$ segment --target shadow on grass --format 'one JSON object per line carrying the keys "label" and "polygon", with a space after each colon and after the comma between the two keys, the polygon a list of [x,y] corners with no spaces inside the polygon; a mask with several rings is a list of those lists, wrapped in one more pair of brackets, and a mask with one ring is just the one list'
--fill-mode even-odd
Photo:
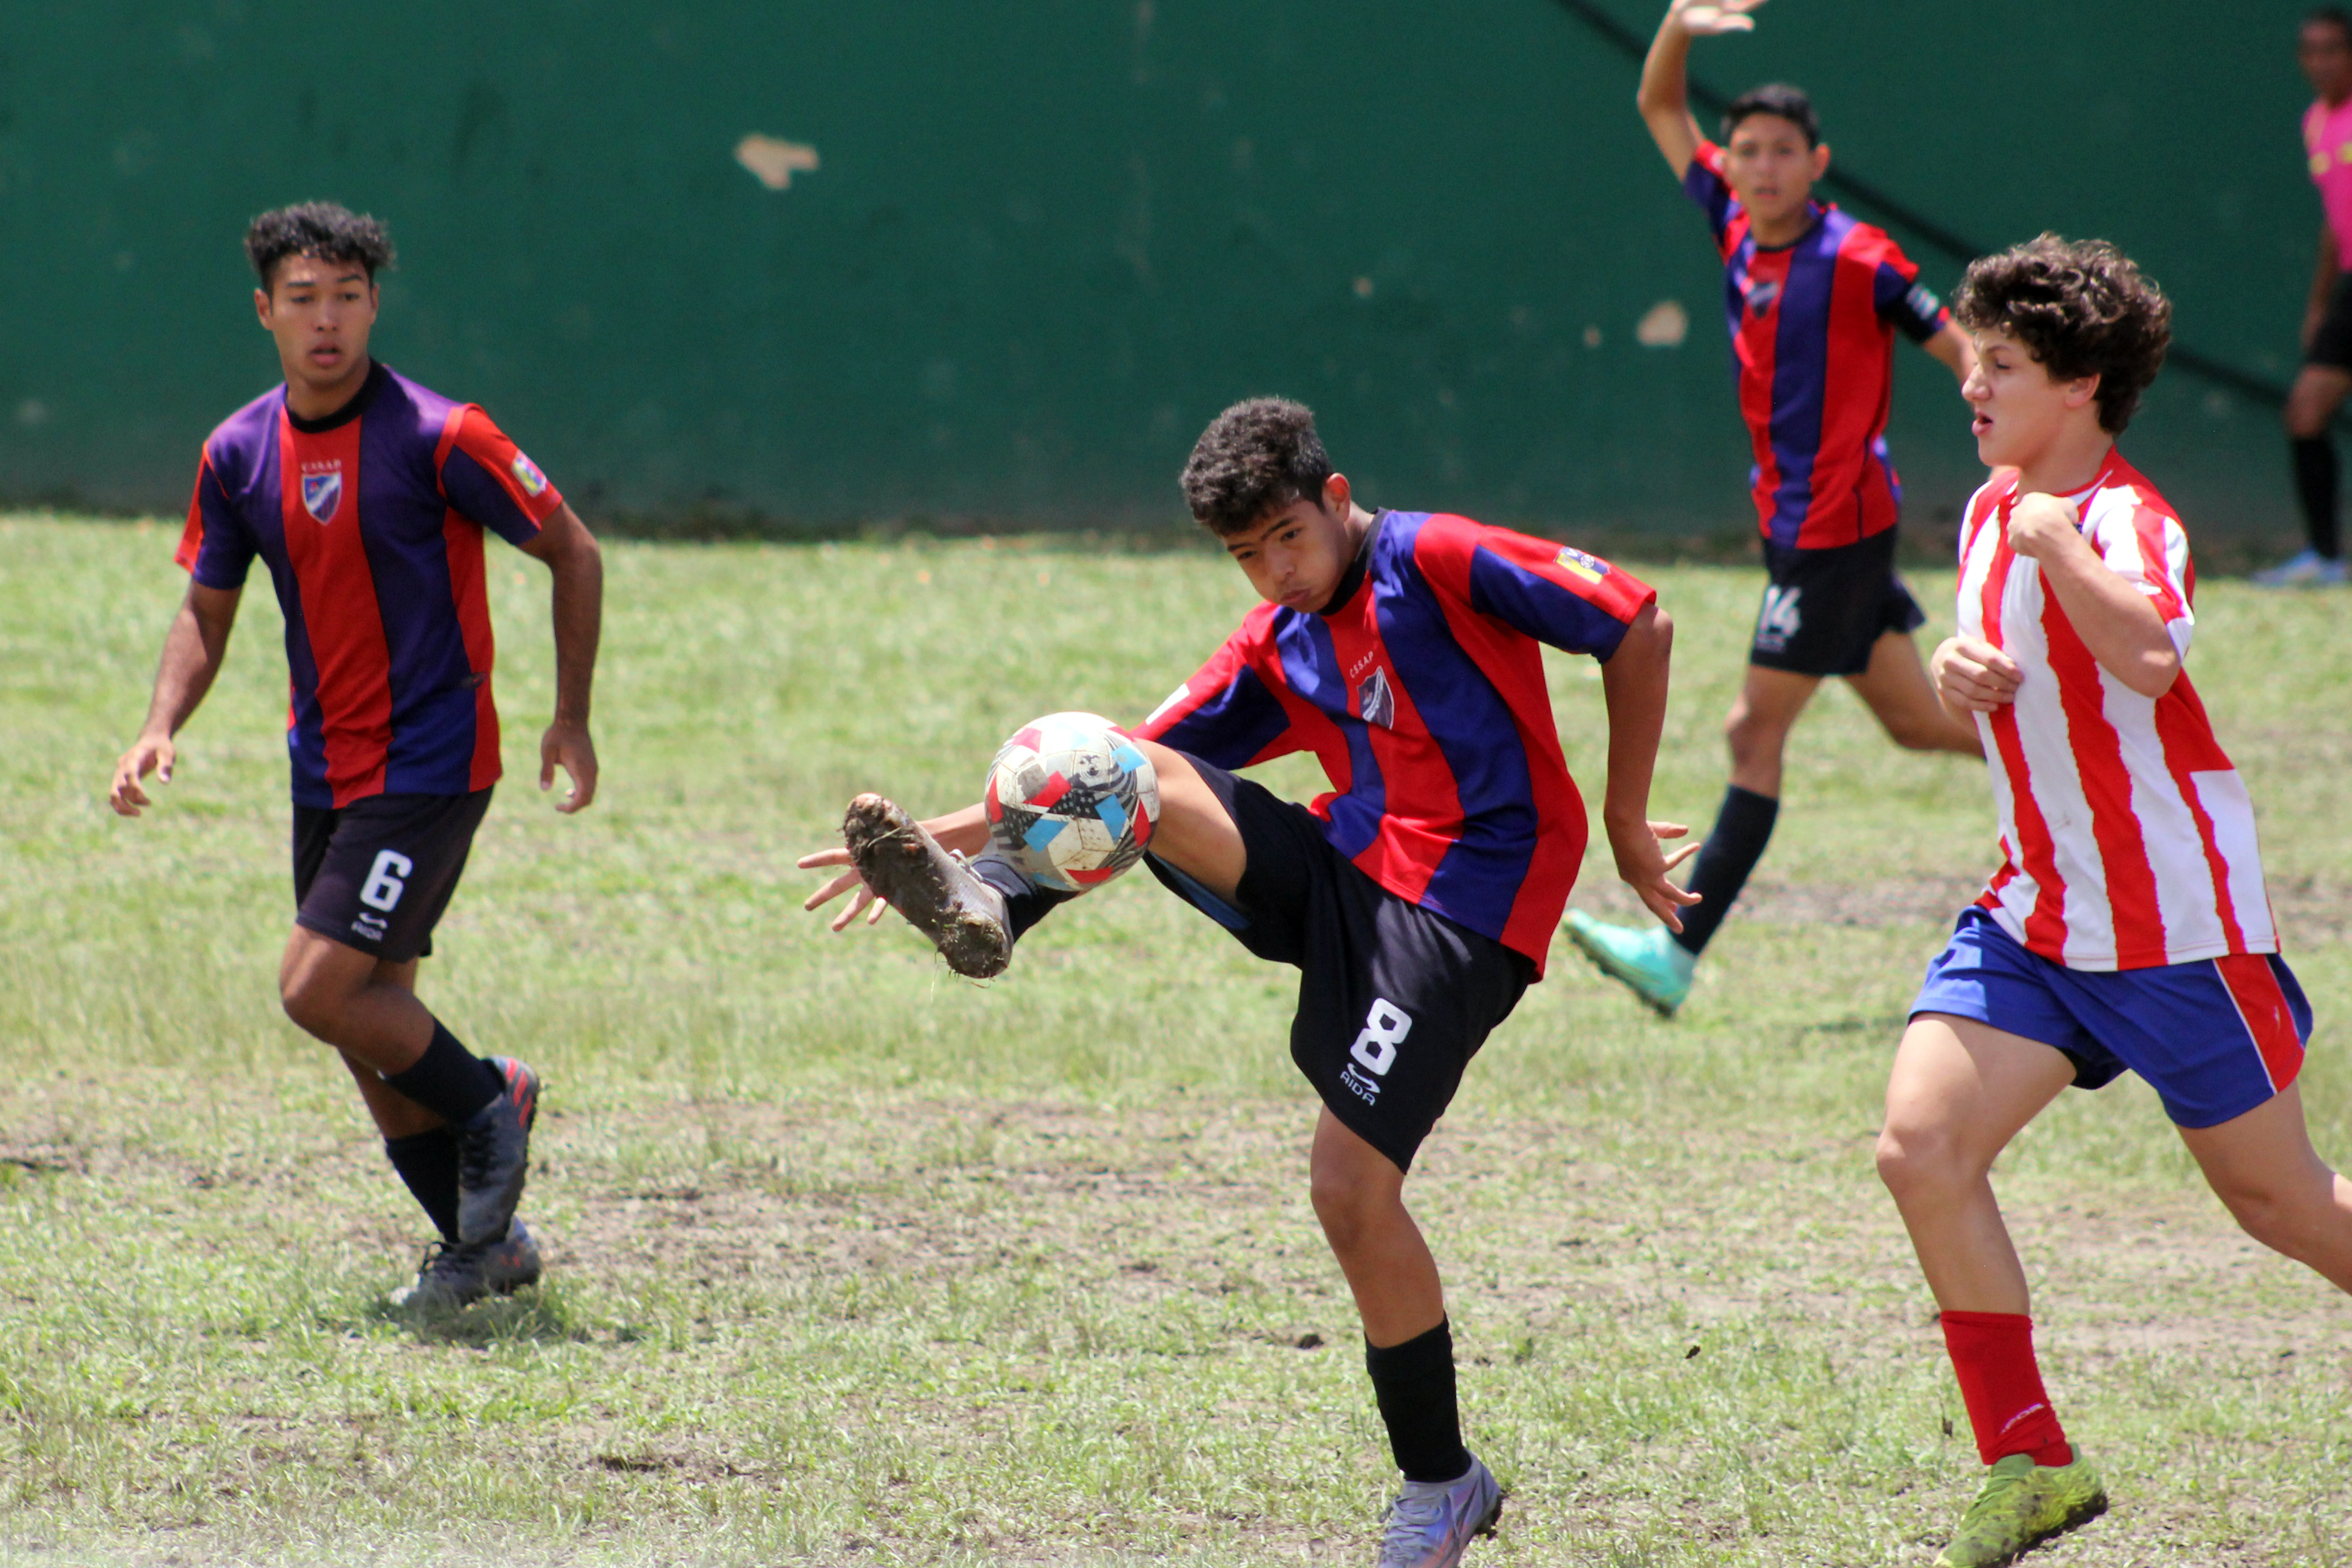
{"label": "shadow on grass", "polygon": [[486,1348],[503,1343],[583,1343],[594,1337],[591,1327],[576,1318],[560,1293],[529,1286],[510,1296],[497,1297],[460,1308],[403,1309],[381,1299],[369,1304],[362,1315],[370,1322],[393,1326],[413,1334],[421,1343]]}

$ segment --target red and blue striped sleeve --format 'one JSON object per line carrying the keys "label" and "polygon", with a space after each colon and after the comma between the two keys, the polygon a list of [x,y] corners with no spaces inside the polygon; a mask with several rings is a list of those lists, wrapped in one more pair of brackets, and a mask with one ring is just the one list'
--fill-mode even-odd
{"label": "red and blue striped sleeve", "polygon": [[1248,653],[1270,625],[1272,606],[1260,606],[1232,639],[1130,733],[1191,754],[1219,768],[1237,768],[1304,748],[1284,704],[1253,665]]}
{"label": "red and blue striped sleeve", "polygon": [[443,492],[457,513],[520,547],[536,538],[544,520],[562,504],[562,497],[541,472],[478,406],[467,404],[453,411],[436,451],[436,469]]}
{"label": "red and blue striped sleeve", "polygon": [[236,590],[244,585],[257,548],[235,510],[215,470],[208,446],[202,461],[175,560],[199,585],[215,590]]}
{"label": "red and blue striped sleeve", "polygon": [[1877,233],[1874,237],[1873,298],[1877,315],[1917,343],[1934,337],[1951,320],[1948,310],[1937,295],[1918,279],[1918,267],[1908,259],[1891,237]]}
{"label": "red and blue striped sleeve", "polygon": [[1657,598],[1654,589],[1614,566],[1575,548],[1450,516],[1437,514],[1422,526],[1415,545],[1415,563],[1431,582],[1473,610],[1550,646],[1605,661],[1614,653],[1631,622]]}
{"label": "red and blue striped sleeve", "polygon": [[1737,199],[1723,174],[1725,154],[1721,146],[1703,138],[1684,174],[1683,185],[1686,194],[1701,208],[1720,247],[1729,249],[1725,240],[1737,209]]}

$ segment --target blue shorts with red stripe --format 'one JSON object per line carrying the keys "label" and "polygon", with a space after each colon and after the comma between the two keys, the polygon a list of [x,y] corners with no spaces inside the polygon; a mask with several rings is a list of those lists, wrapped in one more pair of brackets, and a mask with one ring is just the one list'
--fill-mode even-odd
{"label": "blue shorts with red stripe", "polygon": [[1950,943],[1932,962],[1911,1012],[1952,1015],[2050,1045],[2075,1063],[2074,1087],[2096,1090],[2130,1070],[2154,1086],[2173,1123],[2187,1129],[2217,1125],[2260,1106],[2293,1082],[2301,1067],[2314,1017],[2298,982],[2278,955],[2241,955],[2174,965],[2117,971],[2073,970],[2027,950],[1979,905],[1961,914]]}

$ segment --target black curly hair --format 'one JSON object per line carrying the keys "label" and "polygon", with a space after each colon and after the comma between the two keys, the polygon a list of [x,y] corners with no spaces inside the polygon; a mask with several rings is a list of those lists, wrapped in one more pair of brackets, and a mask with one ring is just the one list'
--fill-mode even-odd
{"label": "black curly hair", "polygon": [[378,272],[394,266],[395,252],[384,226],[371,215],[356,214],[334,202],[308,202],[260,214],[250,222],[244,241],[247,256],[264,288],[272,287],[275,267],[289,256],[311,256],[323,260],[359,264],[373,281]]}
{"label": "black curly hair", "polygon": [[1195,519],[1222,538],[1244,532],[1272,514],[1301,499],[1320,500],[1325,484],[1335,471],[1317,432],[1312,413],[1301,403],[1265,396],[1234,403],[1216,417],[1199,438],[1181,477],[1185,499]]}
{"label": "black curly hair", "polygon": [[2034,239],[1970,263],[1953,302],[1954,318],[1969,331],[2005,331],[2023,344],[2054,381],[2099,376],[2096,398],[2101,426],[2113,435],[2123,433],[2164,361],[2171,339],[2171,306],[2158,287],[2113,244],[2100,240],[2069,241],[2046,232]]}

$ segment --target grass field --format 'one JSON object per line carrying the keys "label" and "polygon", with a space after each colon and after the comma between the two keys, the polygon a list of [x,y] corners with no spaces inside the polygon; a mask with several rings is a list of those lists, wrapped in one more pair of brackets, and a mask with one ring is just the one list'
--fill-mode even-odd
{"label": "grass field", "polygon": [[[606,779],[593,812],[562,820],[530,785],[550,694],[543,572],[507,550],[492,557],[509,775],[423,983],[427,1000],[477,1049],[525,1054],[549,1080],[528,1213],[552,1264],[543,1289],[421,1330],[378,1309],[424,1240],[339,1066],[279,1017],[272,982],[289,911],[278,621],[257,577],[226,677],[184,740],[182,773],[145,820],[115,821],[101,801],[111,760],[137,729],[162,632],[181,590],[167,528],[0,517],[0,1563],[546,1563],[1367,1562],[1391,1473],[1364,1383],[1350,1306],[1305,1201],[1309,1100],[1283,1049],[1292,984],[1139,878],[1066,910],[995,985],[955,982],[900,924],[835,938],[803,914],[796,853],[828,841],[849,793],[879,785],[928,810],[960,802],[1012,724],[1055,706],[1139,716],[1209,651],[1249,602],[1241,576],[1208,550],[1135,554],[997,543],[612,549],[597,727]],[[1638,1565],[1924,1563],[1979,1473],[1925,1291],[1868,1158],[1887,1059],[1921,967],[1992,858],[1981,768],[1894,752],[1839,689],[1801,727],[1779,839],[1679,1020],[1659,1024],[1559,948],[1551,974],[1486,1049],[1409,1189],[1447,1272],[1471,1440],[1514,1491],[1504,1531],[1473,1563]],[[2063,1099],[2021,1142],[1998,1178],[2032,1272],[2053,1393],[2109,1477],[2116,1511],[2034,1561],[2057,1564],[2352,1564],[2352,1310],[2317,1281],[2243,1240],[2202,1188],[2143,1086]],[[2305,1088],[2323,1150],[2352,1158],[2352,1076],[2338,1043],[2352,988],[2340,595],[2274,596],[2210,581],[2192,669],[2255,795],[2289,950],[2323,1019]],[[1659,809],[1705,825],[1723,780],[1717,726],[1739,672],[1756,574],[1689,567],[1653,573],[1682,630]],[[1551,665],[1570,765],[1598,786],[1603,715],[1589,664]],[[1589,859],[1579,904],[1628,915],[1603,857]],[[1919,595],[1948,624],[1949,580],[1922,574]]]}

